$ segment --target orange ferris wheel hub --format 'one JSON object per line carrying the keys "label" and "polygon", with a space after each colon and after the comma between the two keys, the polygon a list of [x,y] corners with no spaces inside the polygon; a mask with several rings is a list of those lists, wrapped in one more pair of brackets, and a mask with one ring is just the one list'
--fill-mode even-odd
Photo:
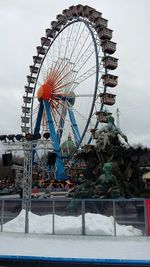
{"label": "orange ferris wheel hub", "polygon": [[37,97],[39,101],[42,99],[47,100],[45,101],[49,101],[51,98],[52,93],[53,93],[55,88],[54,84],[55,84],[53,79],[52,78],[48,78],[50,79],[47,79],[45,83],[42,85],[40,87],[37,92]]}

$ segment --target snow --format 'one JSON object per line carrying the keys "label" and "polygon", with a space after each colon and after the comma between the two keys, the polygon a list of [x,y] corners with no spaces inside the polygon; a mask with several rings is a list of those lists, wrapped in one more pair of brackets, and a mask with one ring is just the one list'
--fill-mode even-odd
{"label": "snow", "polygon": [[39,216],[30,212],[29,214],[30,230],[30,234],[24,234],[25,216],[25,212],[23,209],[20,214],[14,219],[6,223],[3,228],[4,232],[0,232],[0,255],[25,256],[57,258],[69,258],[73,259],[77,258],[84,259],[100,259],[143,260],[150,260],[149,250],[150,244],[150,238],[142,235],[141,231],[131,226],[120,225],[116,223],[117,237],[114,237],[114,220],[112,216],[108,217],[98,214],[85,213],[85,217],[86,233],[92,236],[81,236],[81,224],[82,220],[81,216],[74,217],[72,216],[61,216],[55,215],[55,231],[56,235],[52,235],[52,215]]}
{"label": "snow", "polygon": [[[87,235],[97,235],[114,236],[114,220],[113,216],[108,217],[100,214],[86,213],[85,216],[85,231]],[[64,216],[54,215],[54,221],[55,233],[60,234],[73,234],[78,235],[82,234],[82,215],[76,216]],[[52,234],[53,215],[52,214],[41,216],[29,212],[29,233],[35,233]],[[24,232],[25,226],[25,210],[22,210],[18,216],[14,219],[4,224],[3,231],[10,232]],[[142,231],[132,226],[120,225],[116,222],[116,228],[117,236],[142,236]]]}

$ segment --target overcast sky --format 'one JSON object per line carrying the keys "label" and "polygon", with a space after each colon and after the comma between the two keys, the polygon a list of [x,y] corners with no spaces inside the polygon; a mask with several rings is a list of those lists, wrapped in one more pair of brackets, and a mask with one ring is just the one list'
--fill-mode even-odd
{"label": "overcast sky", "polygon": [[109,20],[109,28],[113,29],[113,41],[117,42],[117,52],[115,55],[119,60],[119,66],[117,72],[119,79],[118,87],[113,89],[117,96],[116,106],[120,111],[120,127],[125,132],[129,139],[129,143],[141,143],[144,145],[150,145],[150,85],[150,73],[149,69],[150,59],[150,0],[86,0],[88,1],[65,0],[0,0],[0,35],[1,33],[0,51],[0,134],[7,133],[15,133],[20,132],[21,122],[21,115],[22,97],[24,93],[24,86],[26,83],[26,77],[29,73],[29,66],[32,65],[32,56],[36,54],[36,46],[40,45],[40,38],[45,35],[45,29],[49,27],[51,21],[55,19],[56,15],[62,12],[63,9],[75,4],[86,4],[91,6],[103,13],[103,17]]}

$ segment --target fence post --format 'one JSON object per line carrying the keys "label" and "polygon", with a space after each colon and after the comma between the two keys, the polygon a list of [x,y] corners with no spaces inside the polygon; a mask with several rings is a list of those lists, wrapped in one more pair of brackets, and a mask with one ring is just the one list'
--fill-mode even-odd
{"label": "fence post", "polygon": [[1,232],[3,232],[3,228],[4,214],[4,200],[2,200],[1,214]]}
{"label": "fence post", "polygon": [[116,238],[116,209],[115,200],[113,200],[113,210],[114,224],[114,235]]}
{"label": "fence post", "polygon": [[82,235],[85,235],[85,200],[82,200],[81,204],[82,202]]}
{"label": "fence post", "polygon": [[55,232],[55,201],[53,198],[53,211],[52,224],[52,233],[54,236]]}

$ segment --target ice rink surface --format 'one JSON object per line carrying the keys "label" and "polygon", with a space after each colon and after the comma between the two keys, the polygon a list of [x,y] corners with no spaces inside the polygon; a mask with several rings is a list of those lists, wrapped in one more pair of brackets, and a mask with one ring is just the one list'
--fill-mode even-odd
{"label": "ice rink surface", "polygon": [[4,255],[23,256],[51,257],[54,258],[70,258],[93,259],[110,259],[133,260],[150,260],[150,238],[142,236],[138,237],[109,237],[83,236],[49,235],[34,234],[12,233],[0,233],[0,256]]}

